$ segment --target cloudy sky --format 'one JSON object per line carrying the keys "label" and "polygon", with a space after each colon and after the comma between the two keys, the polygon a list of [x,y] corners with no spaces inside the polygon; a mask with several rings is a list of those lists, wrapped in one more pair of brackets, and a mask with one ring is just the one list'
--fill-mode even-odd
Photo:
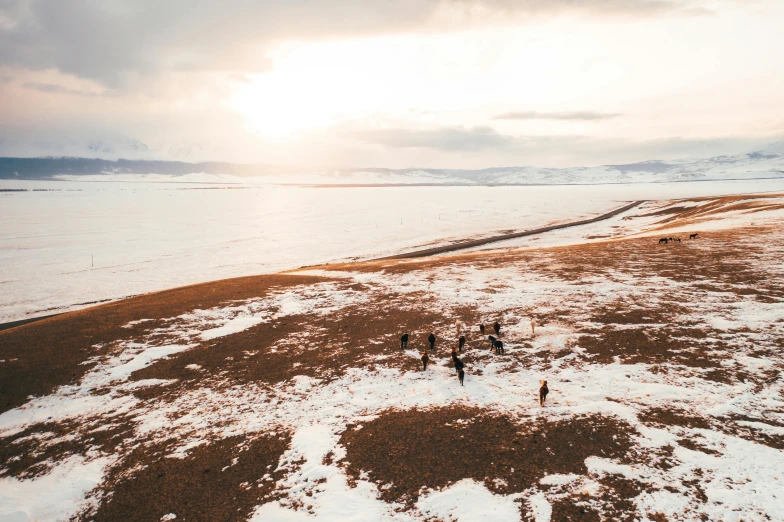
{"label": "cloudy sky", "polygon": [[784,48],[781,27],[784,3],[779,0],[293,0],[0,0],[0,156],[64,155],[247,162],[333,168],[358,166],[475,168],[516,165],[569,166],[711,156],[744,152],[784,138]]}

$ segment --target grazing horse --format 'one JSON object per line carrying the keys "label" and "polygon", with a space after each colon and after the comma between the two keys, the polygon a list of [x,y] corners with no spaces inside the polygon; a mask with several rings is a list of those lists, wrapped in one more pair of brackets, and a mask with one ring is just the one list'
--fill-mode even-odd
{"label": "grazing horse", "polygon": [[504,346],[502,341],[497,339],[494,343],[495,351],[496,349],[496,354],[504,354]]}
{"label": "grazing horse", "polygon": [[491,335],[487,337],[491,345],[491,350],[494,348],[496,340],[498,340],[493,336]]}
{"label": "grazing horse", "polygon": [[429,334],[428,341],[430,346],[430,350],[434,350],[434,347],[436,339],[435,335],[432,333]]}
{"label": "grazing horse", "polygon": [[695,239],[698,237],[698,233],[693,233],[691,234],[690,234],[689,238],[690,240]]}
{"label": "grazing horse", "polygon": [[500,333],[500,329],[501,325],[496,321],[493,325],[493,329],[494,329],[496,335],[499,335]]}
{"label": "grazing horse", "polygon": [[454,365],[457,372],[459,372],[463,369],[465,365],[464,364],[459,358],[455,357],[454,360]]}
{"label": "grazing horse", "polygon": [[458,376],[461,386],[464,386],[464,381],[465,373],[463,369],[461,368],[462,369],[458,370]]}
{"label": "grazing horse", "polygon": [[659,244],[666,243],[664,244],[668,243],[668,239],[666,238],[662,238],[659,240]]}
{"label": "grazing horse", "polygon": [[407,343],[409,338],[409,334],[406,333],[401,336],[401,349],[405,349],[407,347]]}
{"label": "grazing horse", "polygon": [[427,352],[428,351],[424,351],[422,354],[421,358],[423,365],[423,371],[426,371],[427,366],[429,359]]}
{"label": "grazing horse", "polygon": [[460,336],[458,341],[459,347],[459,351],[462,352],[463,350],[463,348],[466,342],[466,340],[465,336]]}
{"label": "grazing horse", "polygon": [[479,325],[480,334],[484,335],[485,331],[485,326],[482,324]]}

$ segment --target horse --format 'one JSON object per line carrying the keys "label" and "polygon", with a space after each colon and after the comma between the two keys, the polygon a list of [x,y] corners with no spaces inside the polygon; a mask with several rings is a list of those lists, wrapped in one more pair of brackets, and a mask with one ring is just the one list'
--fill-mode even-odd
{"label": "horse", "polygon": [[546,397],[549,392],[549,389],[547,385],[547,381],[546,380],[542,380],[539,392],[539,396],[540,406],[543,407],[545,402]]}

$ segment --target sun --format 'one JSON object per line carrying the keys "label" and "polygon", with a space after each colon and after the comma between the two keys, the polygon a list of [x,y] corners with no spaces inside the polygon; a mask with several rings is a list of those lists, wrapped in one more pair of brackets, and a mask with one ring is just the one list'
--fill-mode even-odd
{"label": "sun", "polygon": [[232,107],[246,118],[248,128],[251,132],[270,138],[288,138],[294,135],[313,130],[328,127],[336,122],[337,115],[312,79],[303,75],[276,73],[252,78],[250,83],[238,87],[232,98]]}

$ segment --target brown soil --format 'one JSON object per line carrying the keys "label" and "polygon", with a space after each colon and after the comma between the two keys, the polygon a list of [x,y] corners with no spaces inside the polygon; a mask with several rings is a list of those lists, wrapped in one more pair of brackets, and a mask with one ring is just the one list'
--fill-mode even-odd
{"label": "brown soil", "polygon": [[523,491],[536,484],[544,475],[558,473],[586,473],[584,459],[593,455],[609,458],[624,458],[633,446],[631,440],[634,430],[620,420],[603,417],[580,417],[558,422],[548,421],[525,425],[508,418],[477,409],[454,406],[439,409],[420,411],[389,411],[362,425],[360,429],[350,425],[341,437],[341,443],[346,449],[345,466],[349,475],[357,479],[364,470],[380,488],[380,497],[387,501],[401,501],[414,504],[425,489],[441,489],[466,477],[483,483],[493,492],[506,494]]}
{"label": "brown soil", "polygon": [[47,474],[51,468],[70,456],[77,455],[88,457],[104,454],[115,454],[125,438],[132,436],[134,426],[131,420],[125,417],[108,418],[102,417],[60,423],[48,422],[33,425],[15,435],[0,439],[0,477],[11,476],[21,479],[27,479]]}
{"label": "brown soil", "polygon": [[192,449],[185,459],[167,457],[165,445],[140,446],[125,459],[122,466],[113,469],[105,484],[95,494],[101,499],[97,509],[81,515],[81,520],[90,521],[146,522],[160,520],[165,514],[174,513],[178,520],[246,520],[255,507],[275,498],[275,484],[282,476],[283,471],[276,471],[280,457],[289,445],[289,436],[271,434],[247,437],[232,437]]}
{"label": "brown soil", "polygon": [[[161,359],[132,375],[131,380],[153,379],[180,379],[176,386],[154,387],[138,391],[136,396],[146,400],[158,397],[177,397],[183,390],[202,385],[202,380],[216,377],[232,386],[249,382],[274,385],[300,375],[320,378],[327,382],[340,377],[349,368],[391,365],[404,370],[419,365],[418,360],[404,355],[400,349],[400,337],[404,331],[410,333],[409,348],[420,350],[427,345],[426,338],[431,331],[437,333],[436,351],[431,353],[431,361],[449,360],[454,334],[454,325],[447,324],[442,314],[427,309],[427,305],[415,299],[407,305],[389,306],[389,296],[352,307],[347,314],[322,315],[316,314],[289,316],[256,326],[229,336],[222,337],[166,359]],[[196,363],[205,371],[193,371],[185,367]],[[393,356],[387,361],[377,361],[377,356]],[[305,332],[309,334],[306,339],[297,335]]]}
{"label": "brown soil", "polygon": [[[317,282],[326,279],[297,275],[275,275],[258,277],[245,277],[195,285],[136,297],[47,319],[0,332],[0,359],[7,361],[0,366],[0,413],[24,404],[30,396],[49,395],[58,385],[75,384],[94,366],[90,363],[84,364],[89,358],[106,353],[111,343],[120,339],[134,339],[161,325],[160,320],[200,308],[212,308],[226,301],[245,299],[264,295],[272,289]],[[153,319],[129,328],[121,328],[127,323],[143,319]]]}

